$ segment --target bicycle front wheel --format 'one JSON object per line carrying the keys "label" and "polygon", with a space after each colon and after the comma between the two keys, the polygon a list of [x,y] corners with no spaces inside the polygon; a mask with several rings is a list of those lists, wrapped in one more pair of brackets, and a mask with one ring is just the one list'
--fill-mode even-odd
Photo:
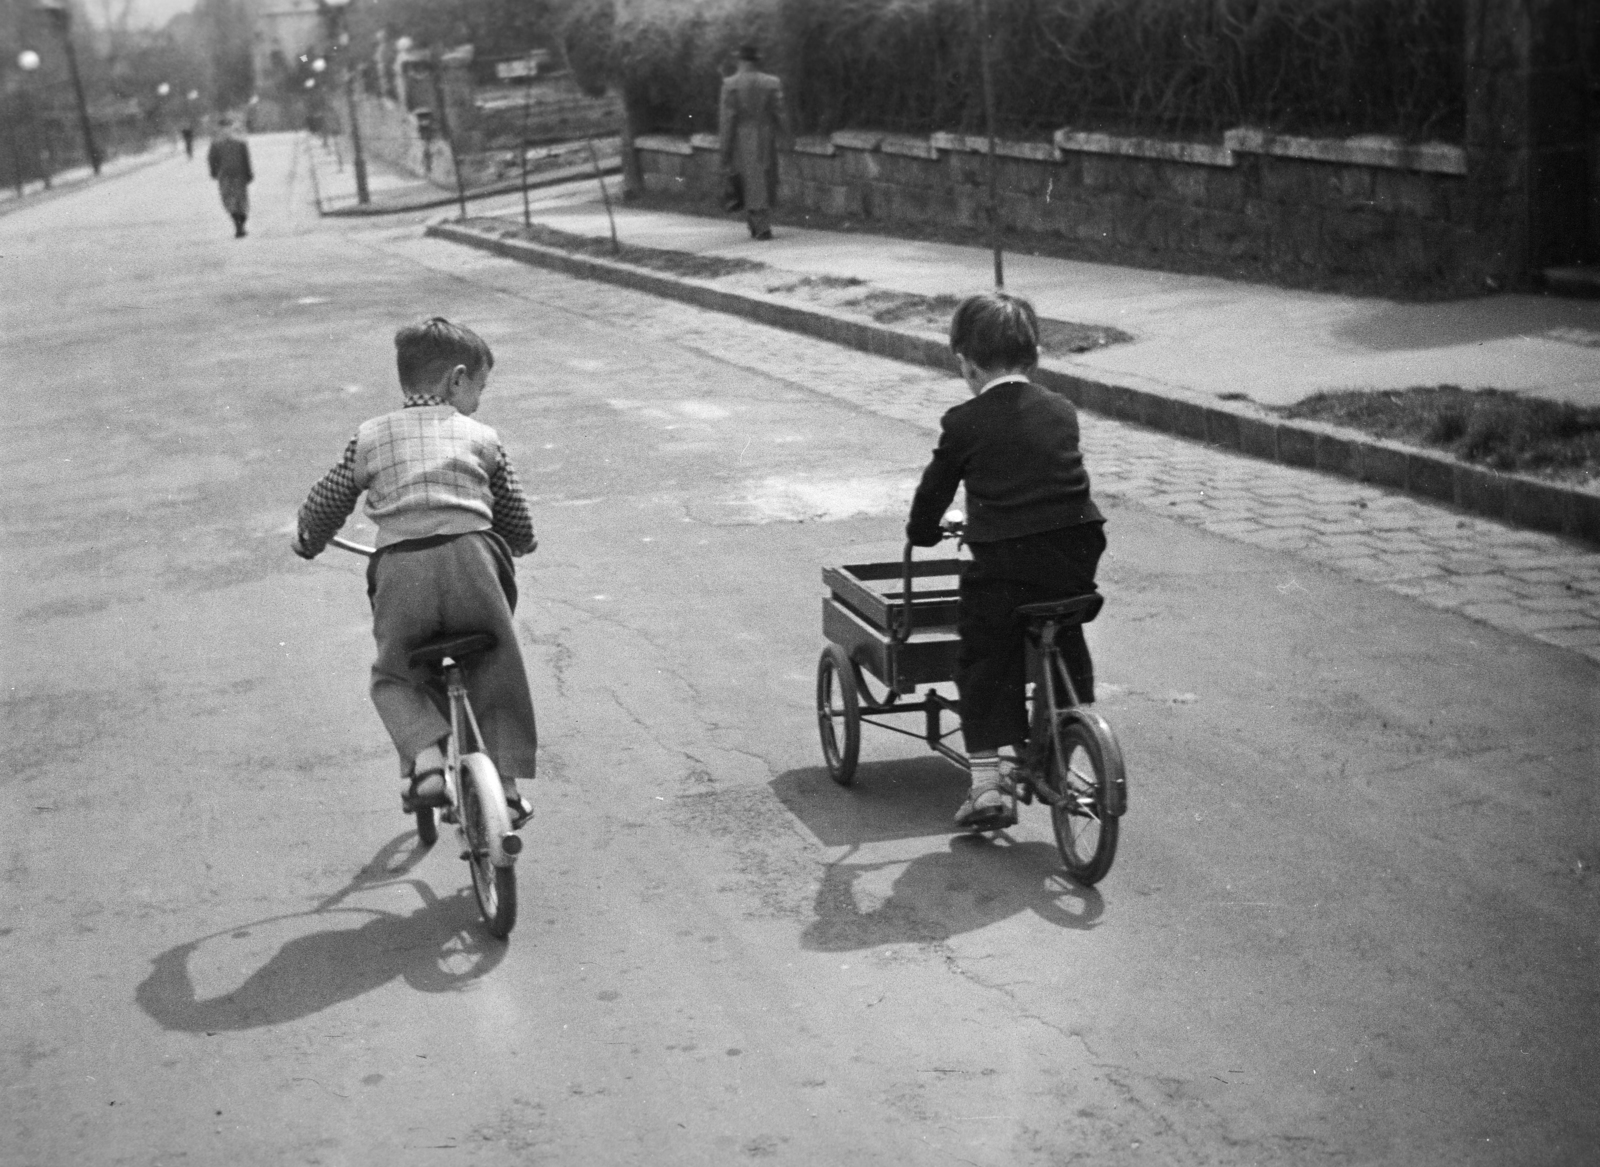
{"label": "bicycle front wheel", "polygon": [[469,865],[474,893],[482,916],[491,935],[499,939],[507,937],[515,924],[517,912],[517,893],[513,857],[505,852],[503,840],[510,832],[510,820],[498,772],[487,755],[476,753],[463,756],[460,786],[461,810],[460,822],[466,845],[464,857]]}
{"label": "bicycle front wheel", "polygon": [[1113,787],[1120,793],[1126,787],[1120,750],[1108,725],[1098,715],[1075,712],[1060,715],[1051,737],[1045,777],[1056,800],[1052,808],[1052,823],[1059,851],[1068,873],[1079,883],[1091,887],[1107,874],[1115,857],[1119,833],[1119,818],[1110,811]]}

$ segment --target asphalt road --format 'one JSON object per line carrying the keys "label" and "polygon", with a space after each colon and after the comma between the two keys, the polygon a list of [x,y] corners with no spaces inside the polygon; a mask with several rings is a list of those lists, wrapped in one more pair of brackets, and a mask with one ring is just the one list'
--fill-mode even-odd
{"label": "asphalt road", "polygon": [[[1093,892],[1063,879],[1041,814],[992,844],[947,834],[963,780],[913,741],[869,735],[859,786],[836,789],[820,769],[812,701],[822,565],[895,555],[904,507],[932,434],[850,402],[849,384],[928,387],[931,374],[424,240],[415,222],[318,222],[287,138],[257,138],[252,236],[236,243],[200,163],[170,161],[0,218],[5,387],[3,556],[5,801],[0,820],[0,1162],[22,1164],[1188,1164],[1584,1164],[1600,1144],[1595,668],[1588,660],[1127,506],[1111,507],[1106,609],[1091,636],[1130,770],[1132,798],[1116,868]],[[487,938],[449,845],[422,854],[398,809],[391,751],[364,692],[371,645],[360,563],[333,550],[307,565],[286,550],[294,508],[361,419],[394,405],[391,334],[403,321],[437,312],[474,325],[498,354],[480,417],[499,428],[532,496],[541,549],[522,563],[519,623],[541,720],[542,771],[521,867],[522,919],[508,945]]]}

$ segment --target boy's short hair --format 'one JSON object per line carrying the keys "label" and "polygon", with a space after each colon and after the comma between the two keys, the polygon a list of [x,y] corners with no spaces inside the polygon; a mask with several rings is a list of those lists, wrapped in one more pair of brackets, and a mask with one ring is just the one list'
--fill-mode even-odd
{"label": "boy's short hair", "polygon": [[982,369],[1031,368],[1038,363],[1039,322],[1033,306],[1026,299],[995,290],[970,296],[957,307],[951,321],[950,346],[955,354],[965,356]]}
{"label": "boy's short hair", "polygon": [[494,359],[489,346],[473,331],[441,317],[435,317],[401,328],[395,335],[397,369],[402,388],[430,388],[448,371],[458,365],[465,366],[470,375],[476,375],[481,369],[493,367]]}

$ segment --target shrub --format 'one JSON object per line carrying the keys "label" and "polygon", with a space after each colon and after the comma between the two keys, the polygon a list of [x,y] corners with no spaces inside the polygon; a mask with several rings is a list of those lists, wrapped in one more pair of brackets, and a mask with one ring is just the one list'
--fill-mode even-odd
{"label": "shrub", "polygon": [[[989,0],[999,130],[1010,136],[1038,136],[1065,125],[1204,137],[1241,124],[1313,134],[1391,133],[1414,139],[1460,137],[1464,123],[1464,0]],[[617,59],[642,130],[687,133],[714,127],[718,73],[739,41],[753,37],[765,45],[771,66],[784,76],[800,131],[822,133],[853,127],[915,132],[978,129],[984,124],[975,0],[654,0],[620,29]]]}

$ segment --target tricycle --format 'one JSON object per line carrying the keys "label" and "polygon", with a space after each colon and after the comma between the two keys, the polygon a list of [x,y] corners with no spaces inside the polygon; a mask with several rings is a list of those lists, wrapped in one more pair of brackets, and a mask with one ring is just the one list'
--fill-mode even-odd
{"label": "tricycle", "polygon": [[[861,725],[866,724],[923,740],[930,749],[966,770],[969,761],[949,740],[959,729],[960,702],[934,686],[954,681],[958,648],[959,582],[964,562],[960,557],[917,560],[908,541],[900,562],[857,563],[824,568],[823,633],[828,642],[818,663],[816,706],[823,757],[831,778],[842,786],[853,784],[859,759]],[[1127,807],[1126,774],[1120,747],[1106,719],[1080,701],[1056,642],[1061,630],[1093,620],[1105,600],[1095,592],[1019,608],[1026,615],[1030,737],[1002,789],[1015,808],[1037,802],[1049,809],[1058,849],[1069,875],[1086,886],[1106,876],[1116,855],[1120,818]],[[885,718],[919,715],[922,723],[915,731]]]}

